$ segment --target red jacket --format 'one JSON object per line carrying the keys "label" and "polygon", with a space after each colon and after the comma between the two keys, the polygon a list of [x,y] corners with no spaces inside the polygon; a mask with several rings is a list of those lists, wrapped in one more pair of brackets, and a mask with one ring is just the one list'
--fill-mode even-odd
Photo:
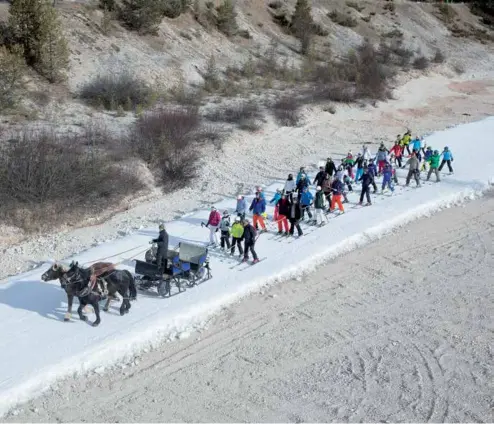
{"label": "red jacket", "polygon": [[213,211],[212,210],[209,216],[208,225],[214,226],[214,227],[218,225],[221,221],[221,217],[220,213],[216,210]]}
{"label": "red jacket", "polygon": [[389,152],[395,155],[395,157],[401,157],[402,155],[402,150],[401,146],[397,145],[394,145],[390,150]]}

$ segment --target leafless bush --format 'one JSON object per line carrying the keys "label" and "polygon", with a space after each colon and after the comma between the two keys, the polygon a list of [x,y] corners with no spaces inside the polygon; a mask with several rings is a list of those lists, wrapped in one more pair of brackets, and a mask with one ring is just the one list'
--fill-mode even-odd
{"label": "leafless bush", "polygon": [[252,131],[258,130],[260,127],[260,123],[263,118],[262,110],[258,104],[252,101],[244,101],[229,105],[223,105],[206,114],[206,118],[214,122],[224,122],[237,125],[241,129]]}
{"label": "leafless bush", "polygon": [[453,69],[454,70],[456,74],[460,75],[465,73],[466,71],[464,65],[458,62],[452,65]]}
{"label": "leafless bush", "polygon": [[347,1],[346,4],[349,8],[352,8],[358,11],[358,12],[362,12],[365,8],[365,6],[363,5],[359,5],[358,2],[351,1]]}
{"label": "leafless bush", "polygon": [[435,54],[432,60],[435,63],[439,64],[444,63],[446,59],[444,54],[443,54],[441,50],[437,49],[439,50],[436,50]]}
{"label": "leafless bush", "polygon": [[413,67],[418,70],[424,70],[428,68],[430,63],[428,58],[427,58],[424,56],[420,56],[416,58],[415,58],[413,62]]}
{"label": "leafless bush", "polygon": [[284,3],[280,0],[273,0],[275,1],[271,1],[268,3],[268,7],[275,10],[282,8],[283,4]]}
{"label": "leafless bush", "polygon": [[393,0],[386,0],[388,1],[384,4],[383,9],[386,11],[394,12],[396,8],[396,6],[393,2]]}
{"label": "leafless bush", "polygon": [[296,97],[292,96],[285,96],[276,100],[272,105],[272,110],[275,118],[279,125],[286,126],[297,126],[299,123],[301,118],[300,113],[300,101]]}
{"label": "leafless bush", "polygon": [[[11,140],[3,145],[0,157],[0,195],[2,199],[1,207],[3,215],[9,219],[21,219],[20,225],[29,223],[20,218],[23,216],[38,220],[44,217],[37,212],[52,207],[59,210],[60,216],[88,210],[89,206],[101,211],[115,205],[119,196],[143,188],[137,176],[127,172],[108,158],[105,150],[96,147],[88,148],[81,142],[79,135],[60,135],[51,130],[40,130],[38,131],[24,131],[13,136]],[[35,226],[41,227],[45,222],[36,221]],[[46,215],[44,221],[54,218]],[[19,226],[19,221],[13,223]]]}
{"label": "leafless bush", "polygon": [[444,3],[436,3],[436,5],[438,12],[437,16],[444,22],[448,24],[448,23],[452,23],[458,15],[456,11],[451,5]]}
{"label": "leafless bush", "polygon": [[89,104],[95,107],[103,107],[109,110],[115,110],[122,108],[127,111],[135,109],[138,106],[145,107],[150,105],[154,100],[155,94],[152,89],[141,80],[129,74],[114,74],[100,75],[84,85],[78,95]]}
{"label": "leafless bush", "polygon": [[196,174],[196,163],[199,156],[197,146],[198,136],[201,120],[197,107],[187,108],[164,108],[157,111],[145,114],[137,120],[131,132],[129,139],[130,144],[135,154],[142,158],[158,175],[165,189],[170,190],[185,186]]}

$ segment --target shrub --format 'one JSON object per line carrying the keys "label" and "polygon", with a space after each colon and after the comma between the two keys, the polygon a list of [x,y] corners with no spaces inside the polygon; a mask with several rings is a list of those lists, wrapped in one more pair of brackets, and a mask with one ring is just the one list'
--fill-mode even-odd
{"label": "shrub", "polygon": [[395,3],[394,5],[393,0],[387,0],[387,3],[384,4],[383,9],[386,11],[394,12],[396,8]]}
{"label": "shrub", "polygon": [[219,107],[207,114],[206,113],[206,118],[214,122],[224,122],[237,125],[241,129],[254,131],[260,128],[260,122],[263,118],[263,115],[260,106],[256,103],[252,101],[243,101],[231,105]]}
{"label": "shrub", "polygon": [[169,18],[176,18],[186,11],[189,5],[189,0],[163,0],[163,7],[162,11],[163,15]]}
{"label": "shrub", "polygon": [[275,101],[272,105],[272,110],[275,118],[279,125],[286,126],[297,126],[301,118],[300,113],[300,105],[299,100],[292,96],[284,96]]}
{"label": "shrub", "polygon": [[458,15],[454,8],[450,5],[446,3],[436,3],[436,6],[438,10],[438,16],[443,22],[448,23],[452,23],[454,20]]}
{"label": "shrub", "polygon": [[282,8],[283,4],[281,0],[275,0],[268,3],[268,7],[275,10]]}
{"label": "shrub", "polygon": [[444,63],[446,59],[444,54],[443,54],[441,50],[437,49],[439,50],[436,50],[435,54],[432,60],[435,63],[439,64]]}
{"label": "shrub", "polygon": [[165,189],[170,190],[185,186],[196,175],[196,163],[198,156],[196,145],[201,122],[197,107],[189,108],[165,108],[144,115],[136,121],[129,138],[130,145],[134,152],[153,168],[160,178]]}
{"label": "shrub", "polygon": [[216,25],[219,31],[228,36],[232,36],[236,34],[238,30],[236,19],[236,13],[234,4],[232,0],[225,0],[217,9]]}
{"label": "shrub", "polygon": [[[118,166],[106,156],[105,151],[97,148],[88,148],[80,141],[85,135],[60,135],[49,129],[35,131],[24,131],[14,136],[10,142],[3,145],[0,157],[0,194],[3,200],[1,205],[3,216],[15,220],[23,216],[36,221],[30,223],[27,219],[23,222],[14,222],[15,225],[30,224],[36,228],[41,225],[40,219],[58,219],[62,215],[85,211],[103,210],[116,203],[119,195],[142,189],[142,185],[134,174]],[[45,216],[39,214],[51,206],[56,214]]]}
{"label": "shrub", "polygon": [[424,56],[420,56],[416,58],[415,58],[413,62],[413,67],[418,70],[424,70],[428,68],[430,63],[429,64],[429,59],[428,59]]}
{"label": "shrub", "polygon": [[297,0],[294,12],[291,19],[291,30],[294,36],[299,39],[301,46],[301,50],[302,54],[308,54],[310,50],[312,40],[315,26],[311,13],[311,6],[307,0]]}
{"label": "shrub", "polygon": [[12,3],[9,12],[9,26],[16,44],[22,45],[23,55],[26,63],[51,82],[58,82],[62,80],[69,63],[69,52],[66,41],[63,35],[61,26],[56,9],[46,0],[17,0]]}
{"label": "shrub", "polygon": [[334,11],[328,13],[327,15],[331,20],[339,25],[346,27],[354,27],[358,25],[358,21],[352,17],[334,10]]}
{"label": "shrub", "polygon": [[119,107],[127,111],[134,110],[138,105],[143,106],[148,106],[152,104],[154,95],[153,90],[142,81],[128,74],[109,74],[98,76],[84,85],[78,96],[94,107],[103,107],[108,110],[117,110]]}
{"label": "shrub", "polygon": [[0,110],[13,107],[16,103],[18,90],[24,87],[23,76],[25,63],[21,55],[8,51],[6,47],[0,46]]}
{"label": "shrub", "polygon": [[347,1],[346,4],[349,8],[352,8],[358,11],[358,12],[362,12],[365,8],[365,6],[364,5],[360,5],[356,2],[351,1]]}
{"label": "shrub", "polygon": [[153,34],[157,33],[158,27],[164,15],[164,5],[162,0],[122,0],[122,4],[120,8],[120,18],[126,27],[132,30],[135,30],[142,34]]}

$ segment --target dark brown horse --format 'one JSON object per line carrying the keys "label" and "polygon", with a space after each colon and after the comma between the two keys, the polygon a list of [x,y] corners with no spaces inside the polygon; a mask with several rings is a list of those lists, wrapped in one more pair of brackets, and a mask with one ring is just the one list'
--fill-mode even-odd
{"label": "dark brown horse", "polygon": [[[63,321],[70,321],[72,312],[73,299],[76,294],[73,285],[67,285],[65,275],[69,270],[62,265],[55,263],[40,277],[44,281],[59,280],[62,287],[66,292],[67,296],[68,308]],[[94,263],[90,268],[92,271],[92,279],[103,277],[111,272],[115,269],[115,264],[103,262]],[[109,296],[104,309],[107,312],[112,296]],[[113,297],[113,299],[118,299],[118,297]]]}

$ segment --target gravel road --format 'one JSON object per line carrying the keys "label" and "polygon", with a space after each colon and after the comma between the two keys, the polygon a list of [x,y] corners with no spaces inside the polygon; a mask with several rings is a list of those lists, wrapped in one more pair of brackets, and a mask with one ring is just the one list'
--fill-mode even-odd
{"label": "gravel road", "polygon": [[337,421],[494,422],[494,325],[493,280],[494,258],[494,198],[492,194],[461,207],[446,210],[430,218],[416,222],[390,236],[317,269],[304,279],[285,282],[248,298],[224,311],[203,331],[144,355],[135,367],[63,382],[48,394],[25,405],[6,419],[11,422],[75,422],[184,421],[223,422],[256,421],[270,422]]}

